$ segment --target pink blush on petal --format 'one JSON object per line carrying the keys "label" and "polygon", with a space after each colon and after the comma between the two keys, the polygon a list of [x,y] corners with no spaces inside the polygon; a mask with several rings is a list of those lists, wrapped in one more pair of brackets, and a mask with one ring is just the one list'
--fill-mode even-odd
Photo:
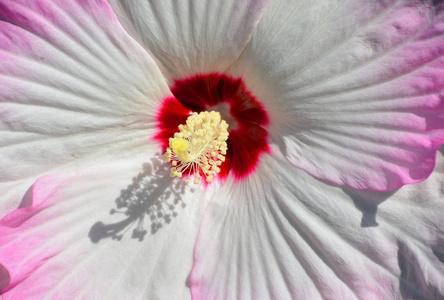
{"label": "pink blush on petal", "polygon": [[[57,191],[65,186],[75,175],[73,172],[60,175],[55,175],[43,177],[37,180],[33,187],[33,202],[31,207],[27,207],[15,210],[4,217],[0,222],[0,257],[0,264],[9,277],[8,283],[4,286],[6,281],[0,281],[2,288],[1,292],[3,299],[9,299],[7,292],[19,284],[42,265],[50,258],[58,253],[65,246],[61,243],[54,247],[49,247],[43,253],[41,252],[35,255],[29,255],[29,251],[33,249],[38,249],[44,246],[50,232],[45,232],[33,231],[32,228],[37,224],[47,221],[38,214],[51,205],[51,199],[56,195]],[[20,289],[14,293],[14,297],[19,296]],[[35,287],[37,292],[39,287]],[[0,274],[2,274],[1,268]]]}

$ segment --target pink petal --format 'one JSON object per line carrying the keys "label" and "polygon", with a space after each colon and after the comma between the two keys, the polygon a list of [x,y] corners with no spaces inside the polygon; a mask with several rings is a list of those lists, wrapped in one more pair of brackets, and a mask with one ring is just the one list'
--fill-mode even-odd
{"label": "pink petal", "polygon": [[198,73],[224,72],[228,67],[234,63],[242,52],[257,24],[271,2],[270,0],[237,0],[209,1],[203,0],[181,1],[110,0],[109,1],[123,25],[131,34],[143,44],[159,63],[165,76],[172,84],[172,79],[177,79],[194,75]]}
{"label": "pink petal", "polygon": [[341,1],[285,1],[275,1],[258,26],[240,62],[232,72],[243,77],[247,86],[265,105],[270,115],[270,135],[291,163],[323,180],[364,190],[388,191],[396,189],[405,184],[422,181],[430,175],[434,167],[436,151],[443,142],[444,132],[443,98],[444,82],[444,6],[434,1],[369,1],[363,0]]}
{"label": "pink petal", "polygon": [[[109,165],[71,173],[58,174],[42,177],[34,184],[32,206],[16,210],[2,219],[0,226],[0,263],[9,273],[10,282],[2,291],[2,299],[28,299],[34,297],[53,299],[79,298],[98,299],[114,298],[119,299],[163,298],[167,295],[175,299],[181,298],[189,293],[187,281],[193,260],[192,253],[203,207],[201,189],[170,180],[168,166],[158,158],[147,159],[139,156],[129,160],[114,161]],[[110,213],[110,209],[122,211],[128,214]]]}
{"label": "pink petal", "polygon": [[383,193],[355,190],[327,184],[312,177],[300,169],[290,168],[281,154],[264,155],[257,172],[240,185],[228,182],[208,205],[204,215],[194,253],[195,261],[191,277],[191,288],[194,299],[411,299],[442,299],[444,295],[444,235],[444,208],[442,183],[444,179],[444,158],[440,155],[439,168],[426,182],[404,187],[395,193]]}
{"label": "pink petal", "polygon": [[87,1],[0,0],[0,188],[3,192],[0,204],[0,216],[17,207],[18,201],[37,177],[55,170],[76,169],[72,166],[89,165],[91,160],[108,159],[110,154],[123,153],[122,149],[132,149],[136,151],[147,151],[141,148],[155,128],[155,111],[162,98],[170,94],[162,75],[152,59],[122,28],[112,10],[106,2],[101,0]]}

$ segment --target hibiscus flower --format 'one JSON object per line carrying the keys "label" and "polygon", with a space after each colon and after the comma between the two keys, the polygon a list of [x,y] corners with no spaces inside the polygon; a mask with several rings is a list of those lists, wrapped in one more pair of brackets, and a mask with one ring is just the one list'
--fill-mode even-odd
{"label": "hibiscus flower", "polygon": [[[441,1],[392,0],[382,1],[266,0],[182,1],[120,0],[0,0],[0,215],[0,290],[4,299],[315,299],[442,299],[444,295],[444,158],[438,150],[443,141],[444,39],[444,6]],[[215,158],[213,180],[186,183],[186,178],[204,172],[176,176],[170,153],[177,152],[177,158],[189,146],[182,140],[173,146],[169,141],[193,112],[217,111],[229,126],[226,152],[223,145],[209,159]]]}

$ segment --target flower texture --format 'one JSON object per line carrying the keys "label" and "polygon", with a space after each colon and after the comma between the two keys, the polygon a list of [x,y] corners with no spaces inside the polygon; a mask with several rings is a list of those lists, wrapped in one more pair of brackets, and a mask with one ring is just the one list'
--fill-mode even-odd
{"label": "flower texture", "polygon": [[444,137],[444,2],[433,0],[223,0],[164,1],[144,0],[0,0],[0,288],[3,299],[444,299],[444,158],[439,149]]}

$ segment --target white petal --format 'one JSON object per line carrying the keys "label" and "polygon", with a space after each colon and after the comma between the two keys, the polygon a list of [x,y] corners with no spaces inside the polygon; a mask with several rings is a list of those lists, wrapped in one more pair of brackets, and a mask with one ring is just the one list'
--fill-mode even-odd
{"label": "white petal", "polygon": [[433,170],[435,153],[443,141],[444,39],[444,6],[434,1],[376,1],[356,0],[342,1],[304,0],[298,1],[282,0],[273,3],[258,26],[235,72],[244,78],[248,87],[267,107],[271,121],[271,136],[292,163],[319,178],[339,184],[344,184],[355,188],[384,191],[393,190],[407,183],[423,181]]}
{"label": "white petal", "polygon": [[[14,211],[2,219],[0,227],[0,262],[10,273],[10,285],[3,290],[3,299],[28,299],[38,294],[39,298],[64,299],[173,299],[190,298],[188,279],[193,261],[193,248],[203,210],[202,193],[204,187],[196,187],[169,177],[169,166],[159,157],[138,156],[130,160],[116,161],[106,166],[76,172],[51,175],[39,179],[34,185],[32,206]],[[111,209],[128,213],[110,213]]]}
{"label": "white petal", "polygon": [[170,80],[192,75],[199,73],[222,72],[235,62],[248,42],[253,31],[271,1],[267,0],[233,0],[215,1],[197,0],[191,1],[111,0],[110,2],[124,27],[149,50],[160,64],[165,75]]}
{"label": "white petal", "polygon": [[147,53],[122,28],[112,10],[105,1],[32,1],[0,0],[0,188],[3,192],[0,207],[0,216],[17,206],[17,201],[37,177],[55,168],[67,168],[68,164],[87,164],[92,160],[109,159],[108,155],[121,155],[123,149],[139,149],[154,132],[156,109],[162,98],[170,93],[160,71]]}
{"label": "white petal", "polygon": [[[353,190],[349,188],[342,188],[317,180],[301,170],[290,168],[281,155],[271,154],[264,157],[256,174],[244,182],[228,184],[218,191],[215,200],[209,203],[204,215],[195,250],[195,263],[191,277],[192,291],[194,299],[400,299],[413,293],[434,299],[442,299],[444,295],[444,235],[444,208],[442,183],[444,179],[444,158],[440,156],[440,168],[424,183],[407,186],[396,192],[385,193]],[[412,285],[418,290],[413,292]]]}

